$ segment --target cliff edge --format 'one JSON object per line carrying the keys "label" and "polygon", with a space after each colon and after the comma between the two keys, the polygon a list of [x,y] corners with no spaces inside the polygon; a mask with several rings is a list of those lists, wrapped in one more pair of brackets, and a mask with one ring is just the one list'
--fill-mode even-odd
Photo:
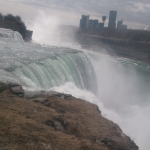
{"label": "cliff edge", "polygon": [[103,117],[99,109],[96,105],[92,104],[81,99],[76,98],[70,95],[54,92],[41,92],[41,94],[34,96],[29,96],[31,97],[24,96],[24,91],[20,85],[14,84],[0,83],[0,150],[66,150],[138,150],[138,146],[127,136],[123,133],[119,126]]}

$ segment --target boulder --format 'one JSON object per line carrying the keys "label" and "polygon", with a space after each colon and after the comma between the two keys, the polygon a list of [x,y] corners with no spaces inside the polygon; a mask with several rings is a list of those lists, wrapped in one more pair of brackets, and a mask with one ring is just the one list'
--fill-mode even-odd
{"label": "boulder", "polygon": [[2,92],[8,88],[8,87],[7,83],[0,82],[0,92]]}
{"label": "boulder", "polygon": [[3,83],[0,83],[0,92],[3,92],[4,91],[4,87]]}
{"label": "boulder", "polygon": [[9,83],[9,88],[18,86],[22,86],[20,84],[16,83]]}
{"label": "boulder", "polygon": [[14,94],[19,95],[17,96],[23,97],[24,95],[24,91],[21,85],[12,83],[9,84],[10,91]]}
{"label": "boulder", "polygon": [[34,99],[31,99],[31,101],[34,101],[38,103],[39,101],[39,103],[43,103],[48,102],[48,99],[46,98],[38,97]]}

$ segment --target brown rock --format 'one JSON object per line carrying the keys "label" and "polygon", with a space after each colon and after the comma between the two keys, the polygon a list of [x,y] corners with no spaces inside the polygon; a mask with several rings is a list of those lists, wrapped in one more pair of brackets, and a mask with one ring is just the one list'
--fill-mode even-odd
{"label": "brown rock", "polygon": [[19,95],[17,96],[23,97],[24,95],[24,90],[23,90],[21,85],[15,85],[17,86],[14,85],[12,86],[10,86],[10,91],[14,94]]}
{"label": "brown rock", "polygon": [[[138,148],[134,142],[127,136],[123,133],[119,126],[108,120],[103,117],[100,112],[97,106],[83,100],[75,98],[71,96],[63,99],[61,97],[61,93],[58,97],[58,95],[41,95],[34,97],[35,101],[26,100],[11,93],[7,90],[0,93],[0,98],[4,100],[0,102],[0,148],[4,150],[7,146],[7,149],[26,150],[66,150],[138,150]],[[20,90],[20,86],[16,85],[11,87],[15,92]]]}

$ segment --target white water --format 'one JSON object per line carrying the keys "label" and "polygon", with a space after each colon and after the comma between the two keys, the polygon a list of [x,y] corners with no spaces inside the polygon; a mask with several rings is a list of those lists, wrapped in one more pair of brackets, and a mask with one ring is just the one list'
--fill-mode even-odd
{"label": "white water", "polygon": [[87,52],[92,62],[96,72],[98,82],[99,92],[99,97],[97,97],[89,91],[82,90],[70,83],[68,83],[62,86],[53,89],[58,91],[71,94],[77,97],[82,98],[90,102],[97,104],[102,112],[102,115],[120,125],[121,129],[135,141],[138,146],[140,150],[149,150],[150,148],[149,140],[150,136],[150,121],[149,117],[150,111],[150,78],[149,80],[150,74],[150,70],[148,65],[141,63],[122,58],[113,58],[107,55],[91,52]]}
{"label": "white water", "polygon": [[[119,124],[123,131],[133,139],[137,144],[141,150],[149,150],[150,148],[149,140],[150,136],[150,121],[149,117],[150,111],[150,70],[148,65],[141,63],[136,62],[126,59],[122,58],[116,59],[106,55],[97,54],[92,56],[92,60],[96,71],[98,81],[100,96],[104,107],[102,109],[104,115],[108,118]],[[100,104],[101,107],[101,101]]]}
{"label": "white water", "polygon": [[[150,111],[150,79],[149,81],[150,73],[150,67],[145,64],[132,61],[127,59],[121,58],[116,59],[106,55],[98,53],[86,51],[83,53],[81,53],[82,57],[78,56],[78,60],[84,57],[85,60],[82,65],[86,64],[85,72],[91,70],[87,56],[89,57],[94,67],[96,73],[97,79],[99,96],[97,96],[90,91],[91,88],[84,87],[77,84],[77,80],[74,74],[78,70],[74,68],[77,64],[75,60],[73,60],[74,56],[77,57],[77,51],[69,48],[61,47],[55,47],[36,44],[25,43],[21,41],[15,41],[11,38],[12,39],[4,38],[0,38],[0,81],[9,81],[18,82],[24,85],[29,85],[33,90],[45,89],[50,90],[50,89],[62,92],[71,94],[77,97],[82,98],[98,105],[104,116],[117,123],[118,123],[125,133],[129,135],[137,144],[141,150],[149,150],[150,148],[149,140],[150,136],[150,121],[149,117]],[[51,67],[54,67],[53,72],[55,71],[64,79],[68,75],[62,75],[61,69],[58,69],[57,58],[61,57],[65,57],[64,62],[74,62],[76,65],[71,64],[71,68],[67,70],[67,66],[63,69],[73,77],[69,80],[63,80],[62,84],[57,76],[54,81],[58,81],[58,84],[49,85],[50,80],[48,80],[45,68],[47,67],[48,61],[54,61]],[[85,76],[79,73],[77,78],[80,78],[80,81],[84,79]],[[32,77],[39,72],[41,72],[38,77]],[[95,81],[90,77],[91,79],[90,84]],[[68,65],[71,63],[67,63]]]}
{"label": "white water", "polygon": [[23,41],[23,39],[21,35],[21,34],[16,31],[15,31],[8,29],[0,28],[0,37],[12,39],[20,41]]}

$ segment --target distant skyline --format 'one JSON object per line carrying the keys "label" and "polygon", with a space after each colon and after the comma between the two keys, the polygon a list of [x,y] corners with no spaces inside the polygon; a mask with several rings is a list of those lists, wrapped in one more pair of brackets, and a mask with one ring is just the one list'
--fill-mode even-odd
{"label": "distant skyline", "polygon": [[150,0],[125,0],[127,1],[121,0],[75,0],[77,1],[71,0],[19,0],[0,0],[0,12],[5,15],[6,14],[11,13],[15,15],[20,15],[24,21],[28,24],[32,23],[33,20],[38,16],[39,16],[39,12],[44,12],[47,16],[51,17],[56,18],[60,24],[72,25],[79,26],[79,21],[82,14],[86,15],[89,14],[91,19],[95,19],[97,18],[100,22],[101,20],[102,15],[106,15],[107,19],[105,24],[107,27],[108,23],[109,13],[110,10],[116,10],[117,12],[117,21],[120,20],[124,20],[124,23],[128,25],[128,28],[137,29],[143,29],[147,26],[150,25]]}

